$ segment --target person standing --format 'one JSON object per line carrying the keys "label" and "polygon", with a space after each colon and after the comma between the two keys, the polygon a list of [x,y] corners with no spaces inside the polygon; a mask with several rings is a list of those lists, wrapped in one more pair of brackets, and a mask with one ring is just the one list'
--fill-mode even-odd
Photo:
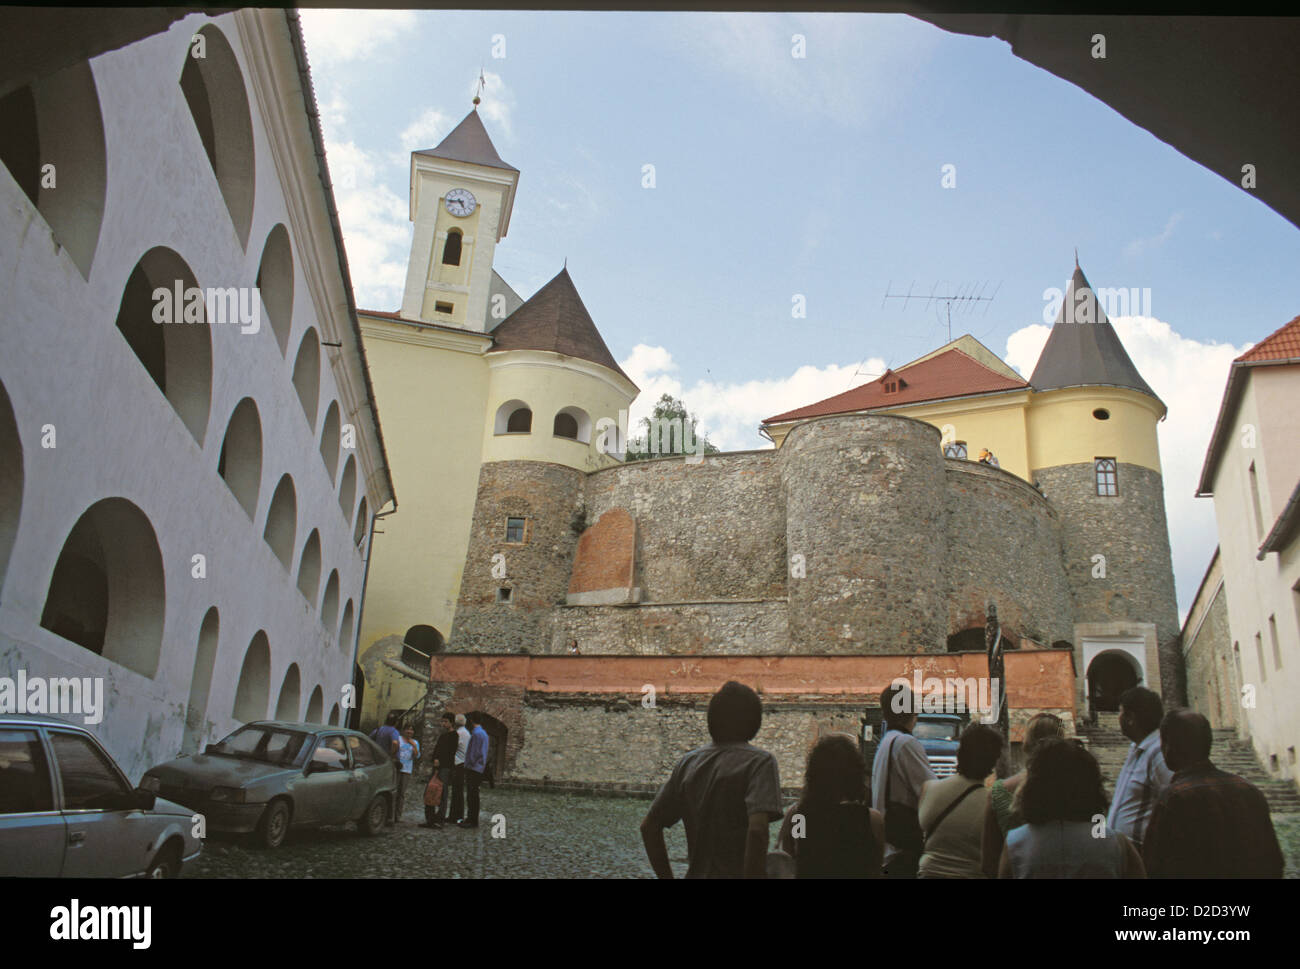
{"label": "person standing", "polygon": [[1163,715],[1163,704],[1158,694],[1142,687],[1132,687],[1120,696],[1120,729],[1133,742],[1118,778],[1107,818],[1108,829],[1127,835],[1140,853],[1151,814],[1159,797],[1172,781],[1172,773],[1166,765],[1161,750],[1159,729]]}
{"label": "person standing", "polygon": [[788,811],[778,836],[778,848],[793,860],[795,878],[835,877],[856,878],[882,878],[882,854],[885,841],[882,815],[867,805],[866,770],[863,758],[854,739],[844,734],[833,733],[819,739],[808,757],[805,784],[800,798]]}
{"label": "person standing", "polygon": [[477,714],[471,713],[467,719],[472,728],[464,763],[464,769],[468,793],[468,805],[466,818],[458,822],[458,826],[466,828],[475,828],[479,826],[480,804],[480,790],[486,766],[490,742]]}
{"label": "person standing", "polygon": [[435,814],[430,808],[431,816],[427,818],[425,826],[441,828],[447,819],[449,794],[455,757],[460,738],[454,727],[454,719],[451,713],[444,713],[440,719],[441,733],[435,742],[432,760],[433,771],[437,775],[442,786],[443,794]]}
{"label": "person standing", "polygon": [[[995,780],[989,790],[981,848],[982,869],[987,878],[996,878],[1007,832],[1025,823],[1019,809],[1020,792],[1028,771],[1023,769],[1011,777]],[[1040,713],[1030,718],[1024,729],[1022,749],[1026,762],[1031,761],[1038,748],[1047,740],[1065,740],[1064,721],[1051,713]]]}
{"label": "person standing", "polygon": [[682,820],[686,831],[688,862],[687,878],[764,878],[767,868],[769,825],[783,816],[777,759],[770,753],[750,744],[762,721],[762,703],[752,688],[730,680],[710,699],[706,721],[712,741],[683,755],[658,793],[639,827],[648,860],[655,874],[662,879],[673,878],[663,830]]}
{"label": "person standing", "polygon": [[886,878],[914,878],[917,874],[923,840],[917,812],[922,785],[936,778],[931,768],[922,743],[910,734],[918,720],[913,693],[904,681],[896,681],[882,691],[880,702],[884,723],[884,734],[875,755],[872,771],[872,806],[884,816],[887,841],[883,861]]}
{"label": "person standing", "polygon": [[397,754],[397,746],[401,735],[397,728],[398,718],[397,714],[389,714],[384,724],[371,733],[370,737],[388,754],[391,759],[396,760]]}
{"label": "person standing", "polygon": [[457,745],[453,760],[451,780],[452,787],[451,798],[451,812],[447,820],[457,824],[464,816],[465,761],[470,739],[470,732],[466,727],[466,718],[464,714],[456,714],[454,722],[456,727]]}
{"label": "person standing", "polygon": [[397,756],[398,767],[396,796],[394,800],[392,822],[397,824],[403,813],[406,790],[413,775],[414,765],[420,754],[419,742],[414,739],[414,726],[406,726],[402,731],[398,741]]}
{"label": "person standing", "polygon": [[1212,878],[1282,878],[1284,862],[1265,797],[1255,786],[1239,776],[1216,769],[1209,759],[1213,736],[1209,721],[1202,715],[1186,709],[1168,713],[1160,726],[1161,746],[1167,766],[1173,771],[1173,779],[1154,807],[1143,847],[1144,859],[1149,877]]}
{"label": "person standing", "polygon": [[1002,735],[991,726],[974,722],[962,732],[957,758],[957,770],[952,776],[923,784],[918,810],[919,820],[926,837],[918,868],[918,878],[983,878],[984,873],[981,867],[981,841],[989,794],[983,783],[993,771],[1002,751]]}

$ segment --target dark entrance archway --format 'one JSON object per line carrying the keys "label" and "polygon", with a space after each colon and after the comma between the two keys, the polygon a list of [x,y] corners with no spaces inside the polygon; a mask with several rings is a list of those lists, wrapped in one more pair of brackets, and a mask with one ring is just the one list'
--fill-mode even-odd
{"label": "dark entrance archway", "polygon": [[491,787],[495,781],[501,779],[505,766],[505,753],[508,730],[505,724],[494,717],[481,711],[473,711],[489,736],[489,747],[485,779]]}
{"label": "dark entrance archway", "polygon": [[1118,650],[1107,650],[1097,655],[1090,664],[1087,673],[1090,707],[1093,712],[1117,712],[1119,708],[1119,698],[1121,694],[1141,681],[1141,672],[1133,658],[1125,652]]}

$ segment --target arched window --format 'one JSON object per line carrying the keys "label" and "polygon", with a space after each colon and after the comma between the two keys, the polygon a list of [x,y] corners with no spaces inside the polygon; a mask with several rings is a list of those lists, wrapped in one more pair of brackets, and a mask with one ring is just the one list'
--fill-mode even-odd
{"label": "arched window", "polygon": [[63,546],[51,577],[40,626],[149,678],[157,673],[164,624],[165,600],[163,561],[150,519],[135,505],[122,497],[98,500],[77,520]]}
{"label": "arched window", "polygon": [[338,621],[339,593],[339,580],[337,570],[331,570],[326,585],[320,609],[320,618],[323,625],[332,632]]}
{"label": "arched window", "polygon": [[21,514],[24,486],[24,456],[15,416],[5,386],[0,382],[0,595],[2,591],[8,563],[16,537]]}
{"label": "arched window", "polygon": [[529,432],[531,428],[531,410],[526,402],[516,399],[504,401],[497,409],[494,420],[494,433],[499,435],[511,432]]}
{"label": "arched window", "polygon": [[506,429],[508,433],[527,433],[531,431],[532,411],[526,408],[519,408],[512,412],[509,416]]}
{"label": "arched window", "polygon": [[339,645],[346,652],[350,650],[352,645],[354,619],[353,614],[353,601],[349,598],[345,605],[339,633]]}
{"label": "arched window", "polygon": [[304,716],[304,720],[309,723],[320,723],[323,712],[323,691],[320,685],[317,685],[310,696],[306,711]]}
{"label": "arched window", "polygon": [[287,473],[279,480],[269,507],[264,533],[264,539],[287,570],[292,567],[291,561],[296,539],[296,494],[291,477]]}
{"label": "arched window", "polygon": [[270,653],[269,644],[265,631],[259,630],[251,640],[242,665],[232,712],[233,717],[242,723],[265,719],[269,701],[270,677]]}
{"label": "arched window", "polygon": [[315,603],[319,587],[319,583],[322,566],[321,562],[322,558],[321,545],[317,530],[313,529],[304,545],[300,560],[297,584],[300,590],[310,603]]}
{"label": "arched window", "polygon": [[206,714],[219,637],[219,616],[216,607],[211,607],[206,613],[201,625],[187,704],[183,749],[192,752],[202,748],[207,730]]}
{"label": "arched window", "polygon": [[341,429],[338,403],[332,400],[325,415],[319,449],[332,485],[336,479],[337,475],[338,458],[341,441]]}
{"label": "arched window", "polygon": [[223,32],[210,24],[201,28],[194,37],[202,38],[203,56],[197,58],[198,42],[193,39],[187,49],[180,84],[204,151],[209,161],[242,247],[246,247],[252,219],[255,180],[252,124],[247,96],[237,59]]}
{"label": "arched window", "polygon": [[294,287],[293,259],[288,232],[283,224],[277,224],[270,232],[265,243],[256,281],[276,340],[282,356],[286,353],[288,340],[292,326],[292,311]]}
{"label": "arched window", "polygon": [[967,444],[963,441],[954,441],[944,445],[944,455],[949,458],[968,459]]}
{"label": "arched window", "polygon": [[[198,443],[202,446],[209,414],[212,377],[211,337],[203,298],[190,299],[186,294],[202,297],[196,281],[188,266],[177,253],[164,247],[154,247],[143,256],[132,271],[125,285],[116,321],[117,328],[149,375]],[[174,305],[178,288],[182,294],[181,306]]]}
{"label": "arched window", "polygon": [[1117,461],[1112,458],[1096,458],[1095,465],[1096,495],[1101,496],[1113,497],[1118,495],[1117,472]]}
{"label": "arched window", "polygon": [[554,435],[557,436],[576,440],[578,435],[578,423],[576,418],[570,414],[561,412],[556,415],[554,421]]}
{"label": "arched window", "polygon": [[259,494],[261,469],[262,439],[258,410],[252,399],[245,396],[237,405],[229,421],[218,461],[218,472],[250,519],[255,518]]}
{"label": "arched window", "polygon": [[368,526],[368,504],[366,498],[363,496],[359,505],[357,512],[353,536],[354,544],[360,549],[365,539]]}
{"label": "arched window", "polygon": [[300,691],[300,672],[296,663],[292,663],[286,672],[277,703],[274,719],[282,721],[297,721],[299,717]]}
{"label": "arched window", "polygon": [[319,342],[315,328],[309,328],[302,338],[295,362],[293,374],[293,382],[309,425],[314,431],[318,409],[320,370],[320,359]]}
{"label": "arched window", "polygon": [[83,61],[0,97],[0,158],[53,232],[54,239],[67,253],[83,277],[88,279],[100,232],[106,192],[106,149],[99,100],[89,61]]}
{"label": "arched window", "polygon": [[443,265],[459,266],[461,261],[462,241],[462,232],[458,229],[453,229],[448,232],[445,242],[441,261]]}

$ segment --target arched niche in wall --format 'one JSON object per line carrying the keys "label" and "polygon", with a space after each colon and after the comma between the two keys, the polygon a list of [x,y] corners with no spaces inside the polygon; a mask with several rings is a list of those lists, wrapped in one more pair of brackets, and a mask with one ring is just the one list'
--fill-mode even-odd
{"label": "arched niche in wall", "polygon": [[296,494],[291,476],[285,473],[279,481],[275,490],[269,507],[263,536],[266,541],[287,571],[292,568],[292,559],[296,535]]}
{"label": "arched niche in wall", "polygon": [[282,356],[286,354],[288,341],[292,326],[292,312],[294,289],[294,272],[292,251],[288,232],[283,224],[276,224],[269,233],[265,243],[257,277],[257,284],[273,332]]}
{"label": "arched niche in wall", "polygon": [[245,397],[236,406],[228,423],[218,462],[218,472],[251,521],[255,518],[259,496],[262,466],[262,433],[258,410],[252,398]]}
{"label": "arched niche in wall", "polygon": [[264,631],[259,630],[252,639],[246,651],[239,678],[232,713],[233,717],[242,723],[264,719],[268,709],[270,690],[270,653],[269,642]]}

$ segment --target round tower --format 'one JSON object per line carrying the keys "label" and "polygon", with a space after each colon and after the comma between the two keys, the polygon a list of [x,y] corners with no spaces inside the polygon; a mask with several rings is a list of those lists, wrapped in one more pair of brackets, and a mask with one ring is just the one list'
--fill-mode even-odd
{"label": "round tower", "polygon": [[1184,702],[1178,620],[1157,431],[1167,408],[1134,367],[1081,269],[1076,265],[1056,322],[1029,382],[1034,390],[1026,413],[1030,474],[1061,517],[1064,564],[1074,606],[1074,642],[1081,700],[1100,710],[1114,710],[1118,692],[1137,682],[1161,692],[1167,704]]}
{"label": "round tower", "polygon": [[790,642],[793,654],[859,653],[937,653],[946,651],[945,475],[938,428],[906,417],[859,414],[812,419],[793,428],[780,448],[782,483],[786,501]]}

